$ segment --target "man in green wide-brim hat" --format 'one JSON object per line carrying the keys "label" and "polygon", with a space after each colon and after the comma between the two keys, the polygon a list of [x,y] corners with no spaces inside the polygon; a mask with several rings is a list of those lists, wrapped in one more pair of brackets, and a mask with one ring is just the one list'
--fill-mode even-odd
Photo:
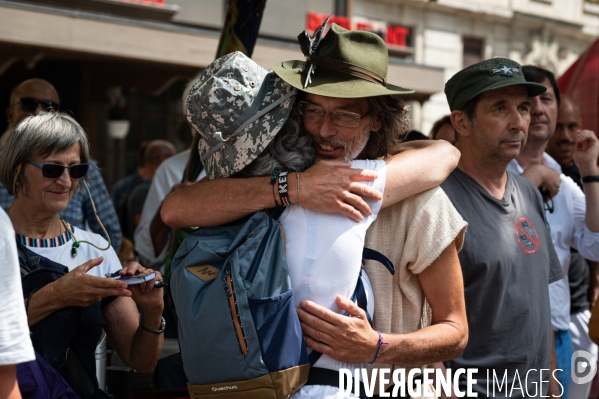
{"label": "man in green wide-brim hat", "polygon": [[[388,55],[386,46],[383,40],[370,32],[360,31],[349,31],[333,23],[328,34],[323,38],[317,55],[309,55],[306,61],[287,61],[277,64],[272,68],[274,72],[288,83],[300,90],[313,94],[330,97],[349,98],[361,98],[390,95],[415,93],[415,91],[387,83]],[[309,78],[310,82],[306,86],[307,72],[309,64],[314,64],[316,68]]]}
{"label": "man in green wide-brim hat", "polygon": [[[384,254],[395,264],[394,276],[377,262],[367,261],[364,267],[370,281],[365,290],[369,301],[374,300],[373,325],[363,310],[347,298],[338,297],[337,304],[345,313],[339,314],[310,301],[303,301],[298,311],[307,345],[324,355],[312,367],[309,382],[295,396],[303,398],[335,397],[339,394],[339,370],[362,368],[388,370],[405,369],[406,377],[411,368],[457,357],[466,345],[468,332],[462,288],[463,284],[457,253],[463,240],[466,225],[441,189],[434,188],[382,210],[366,235],[366,246]],[[372,212],[364,199],[380,200],[381,194],[360,181],[374,180],[375,176],[372,171],[352,169],[347,162],[357,159],[375,159],[402,152],[406,155],[406,173],[391,184],[413,187],[424,177],[439,176],[441,182],[455,166],[459,155],[451,145],[440,141],[400,143],[409,128],[408,111],[400,97],[413,91],[387,83],[388,53],[384,40],[372,32],[346,30],[334,24],[321,41],[301,43],[307,61],[286,61],[272,67],[273,74],[299,91],[287,123],[295,124],[311,137],[318,162],[304,172],[288,175],[286,199],[312,211],[335,212],[359,221]],[[211,152],[204,157],[218,157],[226,163],[214,169],[226,171],[167,197],[162,209],[162,216],[166,223],[175,227],[221,225],[255,212],[281,204],[270,177],[229,178],[238,168],[234,165],[248,165],[256,154],[250,151],[233,151],[243,143],[264,141],[236,134],[245,124],[236,120],[230,129],[202,132],[210,140],[223,140],[217,152]],[[377,373],[375,394],[394,385],[390,374],[380,380]],[[231,94],[246,89],[244,84],[231,83]],[[265,134],[272,134],[271,122],[264,121]]]}

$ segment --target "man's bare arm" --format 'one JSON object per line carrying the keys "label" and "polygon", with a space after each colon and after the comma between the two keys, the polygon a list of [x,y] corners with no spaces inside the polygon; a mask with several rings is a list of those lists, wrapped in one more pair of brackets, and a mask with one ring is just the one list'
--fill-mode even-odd
{"label": "man's bare arm", "polygon": [[[257,211],[274,207],[276,199],[269,177],[251,177],[253,178],[204,180],[167,196],[161,211],[162,220],[171,227],[205,227],[219,225],[230,222]],[[371,210],[362,197],[378,200],[382,198],[380,192],[359,182],[371,181],[377,178],[375,172],[349,168],[350,164],[338,161],[320,161],[306,171],[299,173],[300,178],[299,185],[294,172],[289,175],[289,198],[293,201],[298,198],[301,206],[314,211],[341,213],[357,221],[362,220],[364,215],[371,215]],[[392,188],[405,185],[393,198],[384,201],[392,203],[440,184],[456,166],[460,153],[450,144],[440,141],[423,141],[422,143],[412,142],[403,145],[402,152],[393,158],[398,177],[390,183]]]}
{"label": "man's bare arm", "polygon": [[160,214],[162,207],[162,203],[157,210],[150,224],[150,235],[152,240],[152,244],[154,249],[154,256],[156,257],[160,256],[160,255],[167,244],[169,239],[169,234],[172,230],[170,226],[166,225],[163,221]]}
{"label": "man's bare arm", "polygon": [[424,294],[432,310],[432,325],[408,334],[393,334],[389,336],[392,344],[383,346],[379,362],[384,363],[402,364],[407,366],[428,364],[439,361],[450,360],[459,357],[465,348],[468,340],[468,329],[465,305],[462,274],[455,244],[450,244],[433,263],[418,275]]}
{"label": "man's bare arm", "polygon": [[590,305],[591,303],[591,309],[595,304],[599,296],[599,262],[595,262],[589,261],[590,275],[590,279],[589,294],[588,294]]}
{"label": "man's bare arm", "polygon": [[[589,130],[583,130],[578,135],[576,142],[576,149],[573,158],[579,168],[582,177],[599,175],[599,170],[597,166],[597,162],[599,155],[599,141],[593,132]],[[584,191],[586,199],[586,205],[585,224],[590,231],[595,232],[599,232],[599,183],[594,182],[592,183],[584,183]]]}
{"label": "man's bare arm", "polygon": [[[160,204],[150,224],[150,234],[154,251],[154,256],[157,257],[161,254],[168,243],[171,227],[164,223],[161,217],[162,204]],[[184,182],[176,184],[171,188],[170,193],[174,192],[182,188],[193,184],[192,182],[184,181]]]}
{"label": "man's bare arm", "polygon": [[548,190],[549,196],[552,198],[560,191],[561,181],[560,173],[550,167],[540,164],[534,164],[536,165],[531,165],[523,172],[521,176],[529,180],[537,187],[542,187]]}
{"label": "man's bare arm", "polygon": [[0,398],[13,399],[21,399],[21,395],[19,389],[16,377],[16,364],[11,364],[9,365],[0,365]]}
{"label": "man's bare arm", "polygon": [[[249,177],[251,178],[204,179],[167,196],[162,206],[161,217],[166,224],[172,227],[205,227],[219,225],[230,222],[257,211],[275,207],[275,193],[269,177]],[[361,220],[364,214],[371,215],[371,210],[361,196],[381,200],[381,193],[357,181],[375,180],[376,176],[374,172],[350,168],[351,164],[338,161],[319,161],[309,169],[300,173],[300,185],[297,184],[295,173],[289,175],[289,197],[293,203],[298,198],[302,207],[325,212],[339,212],[355,220]]]}
{"label": "man's bare arm", "polygon": [[[381,352],[377,362],[406,366],[422,365],[455,358],[461,354],[467,343],[468,331],[464,300],[462,275],[455,244],[451,244],[427,269],[418,275],[423,290],[432,310],[432,325],[408,334],[393,334],[383,333],[383,339],[390,345],[382,345]],[[372,329],[366,318],[363,310],[347,299],[339,297],[337,303],[353,317],[348,317],[333,312],[310,301],[302,301],[301,308],[297,310],[308,347],[328,355],[336,360],[353,364],[372,361],[376,353],[379,339],[378,333]]]}
{"label": "man's bare arm", "polygon": [[423,140],[404,143],[401,153],[388,157],[386,161],[387,166],[385,189],[382,206],[384,208],[411,196],[432,188],[441,184],[457,166],[460,158],[460,153],[458,149],[444,140]]}
{"label": "man's bare arm", "polygon": [[558,384],[557,373],[553,373],[557,368],[557,364],[554,333],[552,326],[550,326],[551,334],[551,345],[550,366],[550,370],[549,383],[547,395],[550,397],[561,398],[562,396],[563,388],[559,382]]}

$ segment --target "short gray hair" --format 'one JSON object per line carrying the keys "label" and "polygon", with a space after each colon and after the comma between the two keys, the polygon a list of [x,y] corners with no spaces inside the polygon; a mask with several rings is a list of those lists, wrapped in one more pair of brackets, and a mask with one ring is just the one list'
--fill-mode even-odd
{"label": "short gray hair", "polygon": [[[80,144],[80,157],[81,163],[92,163],[88,138],[82,127],[69,114],[53,111],[43,111],[36,115],[28,117],[19,123],[11,134],[3,150],[0,159],[0,181],[11,195],[16,195],[27,183],[25,173],[19,173],[14,191],[13,187],[18,165],[30,160],[34,155],[47,156],[55,152],[62,152],[76,144]],[[88,182],[88,176],[83,177]]]}
{"label": "short gray hair", "polygon": [[297,106],[295,106],[290,116],[279,132],[262,153],[252,162],[234,176],[235,177],[267,176],[285,171],[294,171],[301,172],[313,165],[315,161],[315,153],[313,147],[313,140],[301,127],[302,116],[298,111]]}

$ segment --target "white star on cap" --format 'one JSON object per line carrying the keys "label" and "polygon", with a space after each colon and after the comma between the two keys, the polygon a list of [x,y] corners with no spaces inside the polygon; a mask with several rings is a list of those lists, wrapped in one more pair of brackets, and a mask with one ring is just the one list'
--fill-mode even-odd
{"label": "white star on cap", "polygon": [[513,74],[512,69],[504,65],[503,65],[499,68],[504,74],[509,75]]}

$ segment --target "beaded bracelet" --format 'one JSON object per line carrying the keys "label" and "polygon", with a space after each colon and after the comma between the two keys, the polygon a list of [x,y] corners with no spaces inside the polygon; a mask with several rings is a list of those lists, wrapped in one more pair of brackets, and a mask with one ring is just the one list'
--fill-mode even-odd
{"label": "beaded bracelet", "polygon": [[276,182],[279,175],[279,173],[274,173],[271,177],[271,182],[270,180],[271,185],[274,185]]}
{"label": "beaded bracelet", "polygon": [[599,176],[595,175],[592,175],[588,176],[582,177],[582,182],[584,183],[588,183],[599,182]]}
{"label": "beaded bracelet", "polygon": [[385,342],[383,341],[383,337],[380,331],[377,331],[377,332],[379,336],[379,340],[377,350],[374,359],[370,362],[367,363],[371,364],[375,363],[378,360],[380,353],[382,345],[387,344],[389,344],[389,342]]}
{"label": "beaded bracelet", "polygon": [[275,184],[279,175],[279,173],[275,173],[271,176],[271,180],[270,182],[273,187],[273,191],[272,189],[273,194],[273,198],[275,203],[275,207],[279,206],[277,200],[275,192]]}
{"label": "beaded bracelet", "polygon": [[296,173],[297,183],[297,190],[296,201],[295,203],[296,205],[299,204],[300,186],[300,179],[299,172],[294,172]]}
{"label": "beaded bracelet", "polygon": [[279,194],[282,206],[287,207],[294,205],[290,200],[289,198],[288,191],[288,183],[287,178],[288,172],[283,172],[279,174],[278,180],[278,184]]}

